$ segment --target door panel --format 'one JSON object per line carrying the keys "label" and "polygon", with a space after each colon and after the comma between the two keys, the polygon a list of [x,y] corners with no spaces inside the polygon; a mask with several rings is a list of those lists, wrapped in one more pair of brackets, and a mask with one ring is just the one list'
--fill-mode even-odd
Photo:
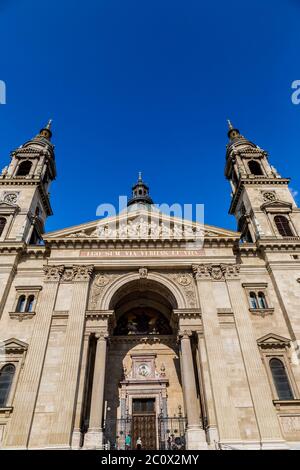
{"label": "door panel", "polygon": [[136,442],[139,436],[142,442],[142,449],[152,450],[156,449],[156,414],[142,414],[138,415],[132,415],[132,435],[133,439],[132,444],[134,449],[136,449]]}

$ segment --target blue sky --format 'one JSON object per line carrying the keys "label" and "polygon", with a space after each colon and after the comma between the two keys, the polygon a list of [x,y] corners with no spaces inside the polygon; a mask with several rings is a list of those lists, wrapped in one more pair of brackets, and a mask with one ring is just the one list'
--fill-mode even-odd
{"label": "blue sky", "polygon": [[0,105],[0,166],[6,166],[10,151],[32,137],[49,118],[53,119],[53,141],[55,145],[58,176],[52,187],[51,198],[54,214],[47,222],[47,229],[52,230],[96,219],[96,205],[105,202],[116,204],[119,195],[128,194],[140,169],[150,187],[152,196],[156,203],[205,203],[205,223],[231,228],[236,228],[234,217],[228,215],[230,188],[224,177],[225,146],[227,142],[226,118],[230,118],[245,136],[270,152],[270,160],[282,175],[292,177],[291,187],[296,191],[300,188],[299,140],[300,134],[300,106],[293,105],[291,99],[291,83],[300,78],[299,51],[300,30],[299,26],[300,0],[203,1],[135,0],[96,0],[76,1],[0,0],[0,36],[1,46],[0,79],[7,83],[7,105]]}

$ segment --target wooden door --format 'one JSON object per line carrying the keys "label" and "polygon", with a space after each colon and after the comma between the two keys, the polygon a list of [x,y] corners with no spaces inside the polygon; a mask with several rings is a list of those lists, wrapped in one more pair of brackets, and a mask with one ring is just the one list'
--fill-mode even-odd
{"label": "wooden door", "polygon": [[147,414],[134,414],[132,417],[132,444],[134,449],[136,449],[136,443],[138,438],[140,437],[142,442],[142,449],[151,450],[156,450],[156,415],[152,413],[153,414]]}

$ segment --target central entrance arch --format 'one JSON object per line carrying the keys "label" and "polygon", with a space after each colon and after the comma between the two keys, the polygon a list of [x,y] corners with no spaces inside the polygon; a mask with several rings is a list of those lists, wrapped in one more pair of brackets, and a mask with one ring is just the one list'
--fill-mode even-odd
{"label": "central entrance arch", "polygon": [[108,305],[110,311],[114,311],[114,326],[110,337],[105,389],[105,410],[104,435],[111,447],[124,448],[136,448],[139,437],[142,442],[142,448],[149,449],[168,448],[175,439],[178,447],[184,447],[184,434],[183,399],[177,335],[178,326],[173,311],[178,308],[177,298],[167,286],[154,279],[137,278],[121,284],[115,291]]}

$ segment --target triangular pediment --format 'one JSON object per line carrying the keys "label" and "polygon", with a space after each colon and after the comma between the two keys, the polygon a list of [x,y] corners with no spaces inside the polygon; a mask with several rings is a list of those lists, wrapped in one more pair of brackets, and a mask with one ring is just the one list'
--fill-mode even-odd
{"label": "triangular pediment", "polygon": [[11,212],[16,210],[19,206],[17,204],[9,203],[4,201],[0,201],[0,210],[8,211]]}
{"label": "triangular pediment", "polygon": [[44,240],[48,241],[62,239],[102,239],[106,240],[115,239],[148,239],[152,238],[157,239],[169,238],[176,239],[192,238],[196,236],[207,238],[223,238],[235,240],[239,239],[240,235],[238,232],[207,225],[176,217],[167,215],[160,212],[151,212],[141,209],[134,212],[126,212],[114,217],[109,217],[67,228],[60,230],[49,232],[44,235]]}
{"label": "triangular pediment", "polygon": [[268,333],[270,334],[265,335],[257,340],[258,345],[263,348],[284,348],[289,346],[291,341],[290,339],[281,336],[273,333]]}
{"label": "triangular pediment", "polygon": [[273,201],[269,201],[264,203],[261,207],[261,209],[266,209],[269,211],[275,212],[278,211],[291,211],[292,209],[292,204],[285,201],[277,200]]}
{"label": "triangular pediment", "polygon": [[[2,342],[4,351],[2,352],[7,353],[10,351],[13,352],[17,352],[21,353],[27,350],[28,346],[28,344],[22,341],[15,338],[11,338]],[[1,351],[1,347],[0,349]]]}

